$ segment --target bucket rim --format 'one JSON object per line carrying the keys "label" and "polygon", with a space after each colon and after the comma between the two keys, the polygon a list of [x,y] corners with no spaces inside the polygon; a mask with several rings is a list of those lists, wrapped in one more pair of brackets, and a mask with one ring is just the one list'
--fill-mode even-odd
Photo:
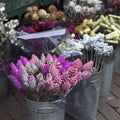
{"label": "bucket rim", "polygon": [[37,104],[40,103],[47,103],[45,104],[51,103],[52,104],[62,101],[62,97],[61,99],[53,100],[55,101],[45,102],[35,101],[30,99],[25,96],[24,97],[27,101],[37,103]]}
{"label": "bucket rim", "polygon": [[99,71],[91,74],[91,76],[98,74],[104,71],[104,68],[103,68]]}

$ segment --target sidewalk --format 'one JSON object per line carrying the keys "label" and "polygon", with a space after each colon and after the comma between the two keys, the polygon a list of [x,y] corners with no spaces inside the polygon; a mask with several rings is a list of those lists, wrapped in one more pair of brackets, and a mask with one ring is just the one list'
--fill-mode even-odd
{"label": "sidewalk", "polygon": [[114,73],[112,82],[110,95],[106,97],[101,97],[100,99],[98,112],[97,116],[97,120],[120,120],[120,70],[118,71],[115,73]]}

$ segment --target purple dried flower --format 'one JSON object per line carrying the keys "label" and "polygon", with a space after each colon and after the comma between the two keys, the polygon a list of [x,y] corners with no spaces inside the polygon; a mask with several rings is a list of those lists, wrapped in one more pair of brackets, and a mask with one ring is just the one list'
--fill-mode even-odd
{"label": "purple dried flower", "polygon": [[53,61],[54,60],[58,59],[56,55],[51,56],[53,57]]}
{"label": "purple dried flower", "polygon": [[70,61],[68,64],[68,62],[64,65],[66,66],[62,66],[64,67],[60,70],[61,74],[62,74],[70,68],[72,64],[71,63]]}
{"label": "purple dried flower", "polygon": [[40,31],[39,21],[36,21],[32,22],[32,28],[36,31],[38,31],[36,32]]}
{"label": "purple dried flower", "polygon": [[18,69],[21,69],[22,66],[24,66],[21,60],[18,60],[16,66],[17,64]]}
{"label": "purple dried flower", "polygon": [[72,62],[71,62],[67,60],[66,60],[64,65],[60,71],[62,74],[67,70],[68,70],[69,66],[70,68],[72,64]]}
{"label": "purple dried flower", "polygon": [[21,30],[24,30],[22,31],[27,32],[27,27],[25,26],[21,26]]}
{"label": "purple dried flower", "polygon": [[64,92],[65,92],[69,90],[71,86],[68,80],[67,82],[65,82],[62,84],[61,88],[63,91]]}
{"label": "purple dried flower", "polygon": [[60,77],[56,76],[55,78],[54,76],[53,82],[58,84],[60,86],[62,83],[62,81]]}
{"label": "purple dried flower", "polygon": [[30,33],[36,33],[36,31],[34,30],[35,29],[29,26],[27,30],[29,34]]}
{"label": "purple dried flower", "polygon": [[83,71],[81,74],[81,77],[86,80],[90,78],[91,76],[91,72],[89,70],[85,70],[87,71]]}
{"label": "purple dried flower", "polygon": [[34,28],[30,26],[26,27],[27,26],[22,26],[21,29],[22,30],[25,32],[32,34],[30,33],[36,33],[35,29]]}
{"label": "purple dried flower", "polygon": [[65,62],[65,57],[61,55],[61,56],[58,57],[58,62],[59,60],[60,64],[64,66]]}
{"label": "purple dried flower", "polygon": [[62,74],[66,71],[64,67],[62,67],[62,69],[60,71],[61,75]]}
{"label": "purple dried flower", "polygon": [[75,26],[72,25],[68,27],[68,30],[70,34],[74,33],[75,31]]}
{"label": "purple dried flower", "polygon": [[47,21],[45,24],[45,29],[48,30],[53,29],[55,25],[54,21]]}
{"label": "purple dried flower", "polygon": [[75,36],[74,39],[80,39],[80,38],[79,34],[75,33],[74,32]]}
{"label": "purple dried flower", "polygon": [[61,76],[61,80],[64,82],[69,81],[70,76],[69,76],[68,72],[64,72]]}
{"label": "purple dried flower", "polygon": [[52,58],[51,54],[47,54],[46,58],[46,62],[49,64],[51,64],[53,61],[53,56]]}
{"label": "purple dried flower", "polygon": [[78,77],[76,76],[72,77],[69,79],[69,81],[71,86],[75,86],[76,85],[78,81]]}
{"label": "purple dried flower", "polygon": [[41,22],[39,25],[41,31],[42,31],[46,30],[45,26],[46,22]]}
{"label": "purple dried flower", "polygon": [[18,71],[18,69],[14,63],[10,63],[10,66],[12,74],[16,75]]}
{"label": "purple dried flower", "polygon": [[36,64],[39,60],[39,58],[34,54],[32,54],[32,57],[30,61],[31,62],[34,64]]}
{"label": "purple dried flower", "polygon": [[18,89],[19,90],[21,90],[22,86],[21,82],[17,80],[17,79],[14,75],[10,74],[12,75],[9,75],[9,78],[14,87]]}
{"label": "purple dried flower", "polygon": [[45,75],[47,75],[49,71],[49,66],[50,65],[46,64],[42,67],[42,73]]}
{"label": "purple dried flower", "polygon": [[64,69],[67,70],[68,70],[69,66],[70,68],[72,64],[72,62],[66,62],[65,66],[64,64]]}
{"label": "purple dried flower", "polygon": [[20,82],[22,79],[23,74],[22,70],[19,69],[17,73],[17,78]]}
{"label": "purple dried flower", "polygon": [[48,79],[48,80],[45,81],[44,86],[43,86],[45,90],[49,91],[53,89],[53,81]]}
{"label": "purple dried flower", "polygon": [[83,65],[83,64],[81,60],[81,59],[77,58],[74,62],[73,60],[72,66],[75,68],[78,68],[80,71],[81,69]]}
{"label": "purple dried flower", "polygon": [[115,13],[115,14],[119,12],[120,8],[120,1],[118,0],[102,0],[105,6],[105,11],[103,8],[104,11],[102,12],[107,13]]}
{"label": "purple dried flower", "polygon": [[28,60],[26,57],[20,56],[21,63],[22,62],[25,66],[27,64]]}

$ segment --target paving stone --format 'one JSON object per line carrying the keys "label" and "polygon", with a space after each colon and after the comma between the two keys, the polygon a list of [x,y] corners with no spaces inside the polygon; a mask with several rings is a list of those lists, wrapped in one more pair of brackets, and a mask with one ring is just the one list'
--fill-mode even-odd
{"label": "paving stone", "polygon": [[22,108],[20,109],[12,110],[8,111],[9,115],[15,120],[22,120],[20,119],[24,117],[22,116],[28,116],[28,111],[27,113],[26,109]]}
{"label": "paving stone", "polygon": [[113,99],[115,100],[107,101],[107,102],[110,106],[116,109],[120,108],[120,99]]}
{"label": "paving stone", "polygon": [[116,110],[120,115],[120,108],[117,108]]}
{"label": "paving stone", "polygon": [[97,120],[107,120],[104,116],[99,113],[97,115]]}
{"label": "paving stone", "polygon": [[4,107],[6,110],[7,111],[15,110],[21,108],[20,104],[16,101],[16,99],[11,92],[8,97],[8,98],[3,99],[3,103],[2,103]]}
{"label": "paving stone", "polygon": [[120,76],[120,64],[116,71],[116,74],[117,72]]}
{"label": "paving stone", "polygon": [[17,103],[18,101],[21,106],[22,107],[24,107],[26,104],[24,96],[18,91],[13,88],[11,90],[12,93],[15,97],[17,101]]}
{"label": "paving stone", "polygon": [[120,75],[119,75],[115,73],[114,73],[113,77],[113,81],[112,82],[116,84],[118,86],[120,86]]}
{"label": "paving stone", "polygon": [[120,87],[119,87],[115,84],[113,83],[111,86],[111,93],[115,95],[116,97],[120,98]]}
{"label": "paving stone", "polygon": [[119,118],[113,119],[116,120],[120,120],[120,116]]}
{"label": "paving stone", "polygon": [[100,99],[99,103],[106,103],[104,102],[110,101],[116,99],[116,97],[110,93],[108,96],[101,96]]}
{"label": "paving stone", "polygon": [[105,103],[101,103],[103,104],[99,104],[99,109],[97,109],[101,112],[99,113],[102,113],[105,117],[106,118],[109,120],[113,120],[120,117],[120,115],[113,109],[108,105]]}
{"label": "paving stone", "polygon": [[28,116],[24,116],[24,117],[19,118],[22,120],[29,120],[29,117]]}
{"label": "paving stone", "polygon": [[[0,111],[0,120],[12,120],[12,118],[10,118],[10,116],[4,111]],[[2,109],[2,108],[1,107],[1,109]]]}

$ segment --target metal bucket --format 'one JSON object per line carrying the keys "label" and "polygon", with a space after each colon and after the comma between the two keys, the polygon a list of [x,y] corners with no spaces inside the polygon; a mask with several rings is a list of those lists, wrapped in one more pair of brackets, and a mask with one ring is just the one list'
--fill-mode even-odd
{"label": "metal bucket", "polygon": [[29,112],[29,119],[32,120],[64,120],[64,116],[65,114],[64,110],[61,109],[52,103],[50,102],[38,102],[32,101],[26,98],[27,105]]}
{"label": "metal bucket", "polygon": [[100,91],[100,84],[102,79],[103,71],[102,69],[101,71],[97,73],[92,75],[88,80],[81,80],[79,84],[73,89],[67,97],[66,110],[67,113],[71,115],[77,120],[96,120],[96,115],[98,106]]}
{"label": "metal bucket", "polygon": [[101,85],[100,96],[107,96],[110,92],[110,90],[112,79],[114,67],[114,57],[109,57],[111,58],[106,59],[104,64],[104,68],[102,69],[104,69],[104,73],[103,76],[104,76],[101,82]]}
{"label": "metal bucket", "polygon": [[7,77],[1,69],[0,71],[0,98],[6,97],[8,95],[9,91],[9,81]]}
{"label": "metal bucket", "polygon": [[117,46],[114,52],[114,58],[115,56],[114,63],[115,63],[114,68],[115,73],[120,65],[120,45],[118,46]]}

